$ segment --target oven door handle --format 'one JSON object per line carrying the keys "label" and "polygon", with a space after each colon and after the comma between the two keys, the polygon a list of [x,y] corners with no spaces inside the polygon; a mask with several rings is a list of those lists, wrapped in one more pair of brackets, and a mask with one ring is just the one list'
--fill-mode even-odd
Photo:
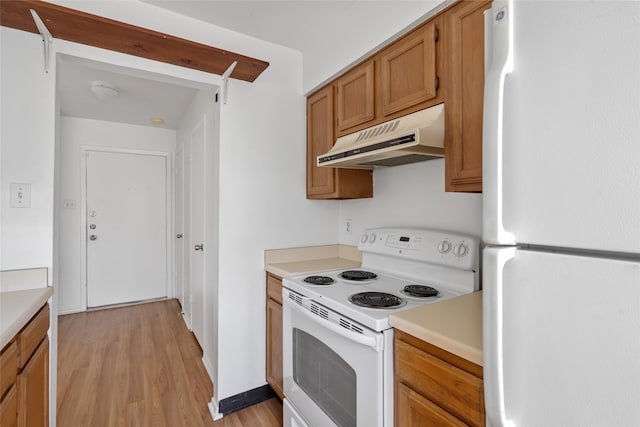
{"label": "oven door handle", "polygon": [[[345,328],[316,315],[295,303],[285,300],[289,306],[295,309],[300,313],[304,315],[314,322],[327,329],[339,335],[352,341],[372,348],[378,352],[382,350],[382,342],[376,339],[375,337],[363,335]],[[309,300],[311,299],[303,297],[303,299]]]}

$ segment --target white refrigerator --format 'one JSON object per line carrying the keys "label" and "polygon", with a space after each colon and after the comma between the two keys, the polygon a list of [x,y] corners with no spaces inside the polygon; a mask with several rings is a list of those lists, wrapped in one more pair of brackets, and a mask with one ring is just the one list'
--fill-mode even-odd
{"label": "white refrigerator", "polygon": [[483,243],[483,333],[485,402],[488,425],[525,427],[572,426],[640,426],[640,1],[495,1],[485,15],[485,85],[483,143]]}

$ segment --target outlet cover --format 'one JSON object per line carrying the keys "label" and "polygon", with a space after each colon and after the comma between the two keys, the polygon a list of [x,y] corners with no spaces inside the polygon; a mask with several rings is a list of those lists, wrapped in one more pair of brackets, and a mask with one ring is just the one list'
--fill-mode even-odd
{"label": "outlet cover", "polygon": [[31,185],[27,183],[10,183],[10,208],[30,208],[31,196]]}

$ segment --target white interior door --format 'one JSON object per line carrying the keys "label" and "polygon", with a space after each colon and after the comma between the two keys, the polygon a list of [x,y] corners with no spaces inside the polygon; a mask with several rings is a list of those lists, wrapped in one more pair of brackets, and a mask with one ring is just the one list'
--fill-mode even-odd
{"label": "white interior door", "polygon": [[86,156],[87,274],[87,307],[93,307],[167,297],[167,193],[166,189],[167,171],[166,158],[161,156],[114,152],[88,151]]}
{"label": "white interior door", "polygon": [[191,140],[186,140],[183,146],[183,183],[182,187],[183,193],[183,235],[183,258],[182,262],[183,280],[183,286],[182,291],[183,299],[183,303],[182,307],[184,319],[189,329],[192,330],[192,323],[191,319],[192,315],[191,300],[191,259],[192,255],[191,236],[191,164],[192,160],[191,149]]}
{"label": "white interior door", "polygon": [[176,296],[184,308],[185,303],[184,292],[184,279],[183,275],[184,271],[184,214],[185,210],[184,201],[185,197],[184,186],[184,147],[176,153],[175,163],[176,167],[175,186],[176,191],[175,198],[175,224],[176,236],[175,251],[175,259],[176,271],[175,269]]}
{"label": "white interior door", "polygon": [[205,199],[205,155],[204,151],[205,137],[204,121],[200,121],[194,128],[191,134],[191,172],[190,227],[190,251],[191,307],[191,324],[193,333],[201,344],[204,342],[204,258],[203,252],[207,249],[204,245],[205,207],[204,203]]}

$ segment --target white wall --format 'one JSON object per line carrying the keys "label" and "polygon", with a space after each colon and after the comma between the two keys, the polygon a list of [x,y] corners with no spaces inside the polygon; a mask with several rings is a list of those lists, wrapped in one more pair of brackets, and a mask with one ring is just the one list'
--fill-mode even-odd
{"label": "white wall", "polygon": [[[55,126],[55,72],[44,73],[42,53],[42,42],[39,36],[2,27],[0,31],[0,63],[1,67],[0,108],[1,112],[0,143],[0,270],[36,267],[47,267],[51,271],[53,263],[53,241],[54,141],[53,137]],[[31,208],[10,208],[10,183],[31,183]],[[49,274],[50,283],[53,275]]]}
{"label": "white wall", "polygon": [[[336,243],[337,238],[338,202],[306,201],[306,154],[305,100],[301,95],[301,58],[299,54],[282,49],[269,49],[267,57],[271,64],[267,73],[259,79],[261,84],[255,85],[234,81],[230,87],[229,104],[221,106],[220,235],[219,341],[220,355],[219,385],[232,395],[264,384],[265,368],[265,276],[262,268],[264,249]],[[241,367],[244,372],[221,368],[225,366]]]}
{"label": "white wall", "polygon": [[59,259],[58,274],[61,279],[58,287],[59,299],[59,310],[61,314],[80,311],[84,308],[81,298],[84,281],[81,276],[82,266],[81,241],[82,231],[81,220],[82,216],[81,195],[81,145],[88,146],[146,150],[173,154],[175,150],[176,132],[170,129],[157,128],[70,117],[60,117],[60,161],[59,165],[60,185],[56,197],[60,200],[72,200],[76,202],[76,209],[62,209],[58,211],[59,242],[58,255]]}
{"label": "white wall", "polygon": [[[230,80],[228,104],[220,107],[219,227],[220,231],[217,318],[213,310],[204,316],[214,320],[219,336],[212,328],[209,338],[218,345],[217,368],[219,375],[215,385],[216,401],[265,384],[265,276],[263,268],[264,249],[336,243],[339,202],[309,201],[305,199],[305,101],[302,95],[302,59],[300,53],[216,27],[138,2],[114,2],[71,2],[66,5],[211,45],[267,60],[272,65],[253,83]],[[2,86],[13,86],[9,103],[24,103],[23,113],[32,117],[33,122],[48,123],[39,139],[51,151],[34,162],[33,156],[23,162],[13,156],[9,161],[20,167],[44,168],[50,171],[48,196],[52,198],[55,131],[54,80],[49,78],[41,84],[45,96],[32,88],[29,71],[16,67],[11,80]],[[55,39],[55,52],[215,85],[219,84],[219,77],[200,72]],[[31,61],[38,65],[42,54],[38,37],[17,31],[16,52],[20,51],[21,39],[32,40],[32,48],[27,53]],[[50,199],[49,213],[44,220],[53,223],[52,203]],[[51,259],[51,242],[46,249]],[[31,252],[20,259],[31,259]],[[48,239],[53,234],[49,224]],[[205,351],[211,351],[205,343]]]}
{"label": "white wall", "polygon": [[[444,193],[444,159],[436,159],[418,163],[387,168],[374,171],[374,198],[368,199],[342,201],[340,208],[340,243],[356,245],[363,230],[367,228],[391,226],[421,227],[457,231],[480,237],[482,225],[482,194],[452,193]],[[347,219],[351,219],[353,231],[350,235],[345,232],[344,224]]]}

